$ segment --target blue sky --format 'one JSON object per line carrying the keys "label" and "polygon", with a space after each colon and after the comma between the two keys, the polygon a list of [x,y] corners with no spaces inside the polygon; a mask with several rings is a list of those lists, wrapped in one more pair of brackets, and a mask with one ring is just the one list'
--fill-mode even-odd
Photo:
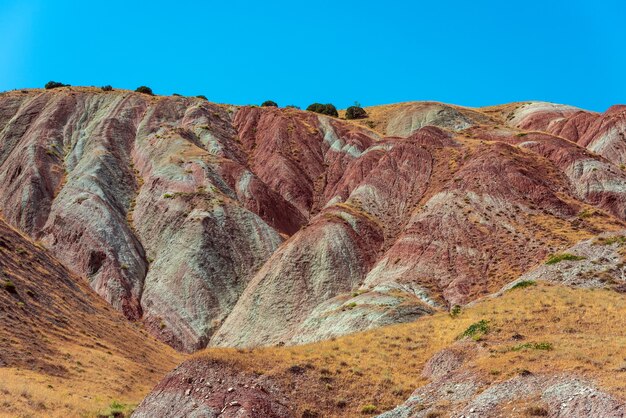
{"label": "blue sky", "polygon": [[105,85],[133,89],[140,85],[148,85],[158,94],[206,95],[212,101],[239,104],[259,103],[270,98],[281,105],[294,104],[304,107],[312,102],[331,102],[341,109],[358,100],[363,106],[413,100],[436,100],[463,105],[478,106],[525,100],[547,100],[602,111],[612,104],[626,102],[626,1],[542,0],[511,1],[461,0],[425,1],[218,1],[88,1],[0,0],[0,90],[42,86],[51,79],[74,85]]}

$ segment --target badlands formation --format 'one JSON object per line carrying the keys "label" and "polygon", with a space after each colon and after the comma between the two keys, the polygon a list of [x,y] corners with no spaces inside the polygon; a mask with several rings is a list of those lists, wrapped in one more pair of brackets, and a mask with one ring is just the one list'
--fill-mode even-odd
{"label": "badlands formation", "polygon": [[[614,106],[602,114],[544,102],[523,102],[483,108],[469,108],[432,102],[413,102],[367,108],[368,119],[346,120],[291,108],[219,105],[200,98],[156,96],[120,90],[66,87],[49,90],[12,91],[0,94],[0,205],[2,236],[0,256],[5,289],[0,289],[0,336],[11,348],[0,353],[0,366],[14,379],[56,378],[54,386],[79,379],[75,369],[57,360],[88,349],[115,353],[119,368],[108,377],[119,380],[133,367],[137,369],[126,402],[139,403],[134,416],[289,417],[355,416],[380,413],[382,417],[491,416],[624,416],[624,387],[618,376],[626,370],[623,327],[625,307],[626,106]],[[101,390],[104,395],[90,404],[95,410],[125,391],[102,383],[73,390]],[[80,413],[80,405],[59,406],[49,393],[47,415]],[[9,412],[38,407],[27,399],[4,406]],[[74,348],[54,349],[57,338]],[[0,393],[9,396],[12,388],[0,386]]]}

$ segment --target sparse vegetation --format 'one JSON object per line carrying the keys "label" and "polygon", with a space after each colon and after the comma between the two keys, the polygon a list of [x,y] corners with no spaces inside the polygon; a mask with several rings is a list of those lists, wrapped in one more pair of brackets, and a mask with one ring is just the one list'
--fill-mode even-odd
{"label": "sparse vegetation", "polygon": [[17,292],[15,284],[10,280],[4,280],[2,284],[2,286],[4,289],[6,291],[10,293],[15,293]]}
{"label": "sparse vegetation", "polygon": [[489,322],[483,319],[472,324],[465,330],[461,336],[462,339],[468,337],[473,339],[476,341],[480,340],[485,334],[489,333],[490,329]]}
{"label": "sparse vegetation", "polygon": [[278,107],[277,103],[271,100],[266,100],[268,101],[264,101],[261,105],[263,107]]}
{"label": "sparse vegetation", "polygon": [[[456,337],[473,324],[487,319],[492,329],[483,344],[487,347],[467,363],[472,370],[505,380],[523,373],[569,373],[573,371],[582,375],[592,375],[600,387],[613,393],[623,393],[623,373],[616,373],[617,368],[623,367],[626,350],[622,340],[613,336],[620,335],[626,325],[626,302],[623,295],[607,290],[575,289],[538,282],[523,292],[507,292],[502,297],[490,298],[463,308],[462,315],[454,319],[446,311],[420,318],[414,322],[376,329],[308,345],[273,347],[250,350],[211,348],[193,355],[226,362],[250,372],[276,379],[286,386],[294,381],[294,374],[289,369],[289,365],[299,365],[308,371],[296,376],[303,381],[294,388],[293,396],[310,408],[312,404],[321,416],[360,416],[363,405],[371,402],[377,406],[377,413],[387,410],[406,400],[408,394],[393,390],[396,386],[406,388],[410,392],[427,382],[419,374],[427,360],[440,350],[454,343]],[[0,368],[0,383],[16,388],[15,396],[23,386],[45,391],[49,416],[80,416],[81,408],[90,411],[104,410],[111,401],[82,398],[97,391],[125,403],[138,403],[167,370],[160,370],[151,381],[139,380],[143,388],[127,396],[104,388],[121,386],[116,379],[117,370],[109,369],[100,377],[93,369],[85,367],[88,378],[82,378],[66,401],[62,388],[67,384],[64,379],[36,374],[17,374],[9,368]],[[558,333],[558,348],[551,350],[522,349],[512,352],[511,336],[517,334],[532,335],[535,342],[550,341]],[[72,358],[86,364],[95,360],[100,368],[122,360],[116,352],[100,359],[88,349],[82,354]],[[330,393],[319,380],[322,369],[335,379]],[[42,416],[23,401],[19,406],[34,416]],[[580,322],[580,304],[585,306],[584,322]],[[440,416],[447,416],[443,409],[438,409]],[[393,380],[393,386],[386,386],[389,379]],[[45,389],[51,383],[56,390]]]}
{"label": "sparse vegetation", "polygon": [[101,89],[103,91],[112,91],[113,89],[111,85],[104,85],[106,86],[102,86]]}
{"label": "sparse vegetation", "polygon": [[510,290],[521,289],[528,288],[526,287],[536,286],[536,282],[532,280],[524,280],[517,283],[510,288]]}
{"label": "sparse vegetation", "polygon": [[139,86],[135,91],[139,93],[150,95],[154,95],[154,94],[151,88],[146,86]]}
{"label": "sparse vegetation", "polygon": [[49,82],[45,84],[45,89],[53,89],[63,87],[68,87],[71,85],[67,84],[64,84],[59,82],[53,81],[49,81]]}
{"label": "sparse vegetation", "polygon": [[368,116],[366,111],[357,103],[354,104],[356,105],[352,106],[351,106],[346,109],[346,113],[345,115],[346,119],[360,119],[367,118]]}
{"label": "sparse vegetation", "polygon": [[556,254],[551,256],[545,263],[547,265],[551,265],[556,264],[563,261],[577,261],[585,259],[585,257],[581,256],[574,255],[569,253],[563,253],[559,254]]}
{"label": "sparse vegetation", "polygon": [[377,407],[375,405],[371,404],[366,404],[368,405],[364,405],[361,409],[361,413],[364,414],[373,414],[377,411]]}
{"label": "sparse vegetation", "polygon": [[595,210],[585,209],[578,214],[578,218],[583,219],[585,219],[593,216],[596,212]]}
{"label": "sparse vegetation", "polygon": [[109,405],[107,409],[98,413],[98,417],[107,418],[114,418],[130,416],[135,408],[131,405],[127,405],[115,400],[113,400]]}
{"label": "sparse vegetation", "polygon": [[312,103],[314,104],[309,105],[306,110],[321,114],[327,115],[329,116],[338,117],[338,112],[335,106],[331,104]]}
{"label": "sparse vegetation", "polygon": [[553,350],[553,346],[551,343],[547,342],[541,342],[537,343],[533,342],[529,342],[527,343],[519,344],[511,348],[512,351],[528,350],[544,350],[548,351]]}
{"label": "sparse vegetation", "polygon": [[595,245],[608,245],[619,244],[620,246],[626,244],[626,236],[618,235],[614,236],[606,237],[601,237],[597,238],[594,242]]}
{"label": "sparse vegetation", "polygon": [[96,417],[102,412],[108,414],[122,410],[115,416],[130,416],[132,409],[166,373],[184,358],[182,354],[148,336],[144,330],[127,323],[120,315],[111,315],[113,309],[101,302],[97,297],[86,292],[88,285],[74,281],[67,271],[38,245],[5,225],[3,232],[2,263],[0,283],[0,358],[0,405],[4,405],[0,416],[41,417]]}
{"label": "sparse vegetation", "polygon": [[170,199],[174,198],[174,194],[170,193],[165,193],[164,195],[163,193],[163,198],[168,199]]}

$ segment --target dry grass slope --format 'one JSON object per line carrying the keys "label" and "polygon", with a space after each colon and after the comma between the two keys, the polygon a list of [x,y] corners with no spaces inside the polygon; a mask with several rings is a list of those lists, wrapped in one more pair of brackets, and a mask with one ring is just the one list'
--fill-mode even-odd
{"label": "dry grass slope", "polygon": [[[309,345],[290,347],[275,347],[251,350],[209,349],[195,356],[219,359],[247,371],[266,374],[276,379],[292,391],[291,399],[297,401],[300,412],[308,409],[330,417],[352,417],[360,415],[364,407],[373,404],[378,412],[390,409],[405,400],[415,388],[427,383],[421,374],[425,362],[438,351],[452,344],[473,324],[486,320],[489,326],[488,334],[477,333],[474,343],[482,346],[481,354],[469,363],[469,370],[492,381],[503,381],[526,370],[535,373],[570,373],[587,377],[597,382],[600,387],[619,396],[626,391],[622,375],[626,367],[626,299],[620,294],[605,290],[584,290],[539,284],[507,292],[500,298],[487,298],[465,309],[455,318],[445,312],[422,318],[413,323],[392,326]],[[520,346],[519,335],[523,335],[526,346]],[[536,348],[551,347],[548,351]]]}
{"label": "dry grass slope", "polygon": [[44,248],[30,241],[0,220],[0,380],[0,416],[40,416],[53,417],[94,416],[99,412],[105,413],[110,409],[128,410],[130,406],[139,402],[165,372],[172,368],[182,358],[174,350],[150,336],[137,324],[130,323],[95,294],[83,279],[72,274],[48,254]]}

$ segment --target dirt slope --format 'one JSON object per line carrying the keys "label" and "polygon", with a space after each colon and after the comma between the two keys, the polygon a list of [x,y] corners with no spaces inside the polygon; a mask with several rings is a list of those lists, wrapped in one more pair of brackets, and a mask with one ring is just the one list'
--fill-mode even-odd
{"label": "dirt slope", "polygon": [[2,347],[0,351],[0,400],[3,404],[0,416],[77,416],[84,413],[93,414],[99,409],[104,410],[112,402],[128,403],[137,402],[158,379],[180,359],[179,355],[166,345],[157,341],[138,325],[130,323],[90,289],[85,281],[67,270],[40,244],[29,240],[0,220],[0,339]]}

